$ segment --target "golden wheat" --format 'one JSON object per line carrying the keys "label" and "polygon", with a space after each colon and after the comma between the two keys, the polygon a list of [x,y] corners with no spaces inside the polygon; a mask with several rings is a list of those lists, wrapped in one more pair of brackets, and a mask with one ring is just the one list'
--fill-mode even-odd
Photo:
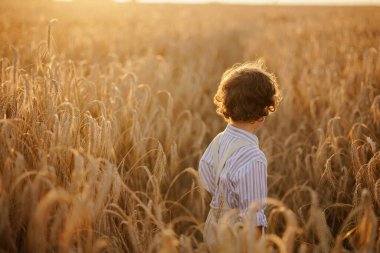
{"label": "golden wheat", "polygon": [[268,183],[269,195],[267,213],[269,228],[265,237],[257,239],[251,225],[254,221],[254,202],[241,228],[228,226],[226,216],[215,230],[218,242],[216,252],[380,252],[379,218],[380,214],[380,49],[379,9],[374,7],[262,7],[204,5],[200,6],[119,4],[108,2],[87,2],[62,3],[42,1],[2,1],[0,24],[1,65],[0,90],[0,252],[205,252],[209,250],[202,240],[202,232],[210,198],[201,186],[197,172],[197,163],[205,147],[225,123],[216,115],[212,100],[222,72],[234,63],[263,57],[278,77],[284,97],[278,112],[270,116],[258,135],[268,161]]}

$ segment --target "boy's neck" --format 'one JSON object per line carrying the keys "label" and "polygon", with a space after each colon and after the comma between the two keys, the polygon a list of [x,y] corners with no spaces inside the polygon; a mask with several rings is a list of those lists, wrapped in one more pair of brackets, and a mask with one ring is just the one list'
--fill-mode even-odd
{"label": "boy's neck", "polygon": [[253,134],[262,124],[262,121],[256,121],[252,123],[251,122],[241,121],[232,121],[230,124],[233,126],[249,132]]}

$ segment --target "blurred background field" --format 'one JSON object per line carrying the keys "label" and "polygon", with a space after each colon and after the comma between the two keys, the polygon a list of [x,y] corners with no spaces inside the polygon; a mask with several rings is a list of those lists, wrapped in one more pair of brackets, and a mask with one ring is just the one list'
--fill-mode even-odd
{"label": "blurred background field", "polygon": [[212,99],[223,71],[235,63],[263,58],[269,68],[278,78],[283,99],[277,112],[271,115],[257,134],[262,148],[268,159],[268,186],[270,201],[266,211],[269,222],[268,235],[264,243],[254,241],[246,227],[240,234],[225,228],[220,230],[220,245],[216,252],[380,252],[380,60],[380,11],[379,7],[254,6],[213,4],[197,5],[117,3],[106,1],[53,2],[44,0],[14,1],[1,0],[0,8],[0,251],[8,252],[207,252],[201,234],[211,198],[200,188],[197,167],[200,156],[214,136],[225,127],[225,122],[216,115]]}

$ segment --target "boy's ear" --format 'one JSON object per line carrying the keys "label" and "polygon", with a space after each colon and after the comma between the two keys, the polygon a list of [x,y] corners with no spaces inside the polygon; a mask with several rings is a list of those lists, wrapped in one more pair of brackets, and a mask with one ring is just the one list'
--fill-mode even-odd
{"label": "boy's ear", "polygon": [[262,117],[257,120],[259,122],[263,122],[265,120],[265,116]]}

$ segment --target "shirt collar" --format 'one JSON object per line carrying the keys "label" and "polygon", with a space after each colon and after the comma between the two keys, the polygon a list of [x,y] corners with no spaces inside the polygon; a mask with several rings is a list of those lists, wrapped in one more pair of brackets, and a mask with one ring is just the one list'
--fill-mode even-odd
{"label": "shirt collar", "polygon": [[224,131],[224,133],[240,138],[243,138],[251,142],[256,146],[260,145],[259,144],[258,138],[255,134],[234,126],[230,124],[229,123]]}

